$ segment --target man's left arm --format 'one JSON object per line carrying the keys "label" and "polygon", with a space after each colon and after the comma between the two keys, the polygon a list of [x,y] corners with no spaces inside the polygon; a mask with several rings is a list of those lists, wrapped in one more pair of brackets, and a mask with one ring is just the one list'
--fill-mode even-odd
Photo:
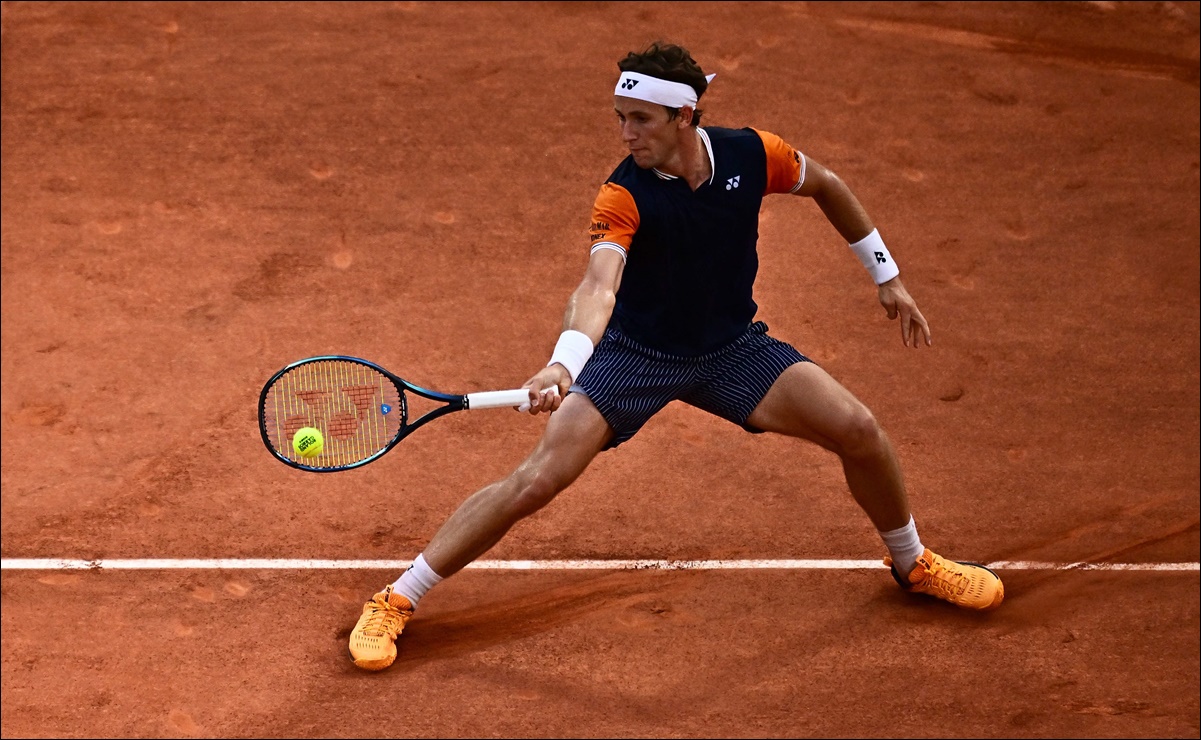
{"label": "man's left arm", "polygon": [[926,320],[900,279],[899,270],[863,207],[845,182],[833,172],[811,158],[804,158],[803,178],[793,193],[812,198],[832,225],[847,242],[877,284],[879,301],[885,309],[890,320],[899,318],[904,345],[917,347],[919,330],[927,347],[932,344],[930,329]]}

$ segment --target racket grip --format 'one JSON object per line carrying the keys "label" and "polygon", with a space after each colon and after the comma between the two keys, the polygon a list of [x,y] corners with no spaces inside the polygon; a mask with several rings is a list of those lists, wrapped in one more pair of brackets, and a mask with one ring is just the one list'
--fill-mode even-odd
{"label": "racket grip", "polygon": [[516,390],[493,391],[470,393],[466,395],[468,408],[472,409],[514,407],[529,403],[529,389],[514,389]]}

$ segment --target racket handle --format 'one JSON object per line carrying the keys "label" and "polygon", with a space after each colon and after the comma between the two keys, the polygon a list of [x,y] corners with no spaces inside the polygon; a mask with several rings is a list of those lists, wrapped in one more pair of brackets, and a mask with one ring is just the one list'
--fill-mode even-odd
{"label": "racket handle", "polygon": [[469,409],[516,407],[526,404],[528,409],[529,396],[528,389],[516,389],[514,390],[494,391],[471,393],[467,394],[467,403]]}

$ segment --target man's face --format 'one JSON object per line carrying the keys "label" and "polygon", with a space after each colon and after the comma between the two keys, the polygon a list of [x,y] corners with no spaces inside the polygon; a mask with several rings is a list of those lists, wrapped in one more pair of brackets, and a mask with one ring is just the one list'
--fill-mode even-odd
{"label": "man's face", "polygon": [[623,96],[614,96],[616,113],[623,143],[627,146],[639,167],[646,169],[662,166],[675,151],[679,144],[679,136],[683,115],[670,120],[667,107],[661,105]]}

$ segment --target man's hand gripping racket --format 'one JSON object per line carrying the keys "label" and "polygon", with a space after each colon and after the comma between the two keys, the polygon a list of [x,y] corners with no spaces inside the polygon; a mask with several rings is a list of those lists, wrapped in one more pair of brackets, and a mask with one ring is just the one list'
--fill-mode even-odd
{"label": "man's hand gripping racket", "polygon": [[[379,458],[414,431],[432,420],[453,412],[471,409],[516,407],[523,411],[530,410],[530,388],[460,394],[448,394],[421,388],[371,362],[354,357],[331,355],[308,358],[290,364],[273,375],[264,386],[260,395],[258,419],[263,442],[275,458],[291,467],[312,472],[337,472],[360,467]],[[292,438],[298,430],[308,427],[319,429],[324,438],[324,449],[314,457],[302,457],[293,450]],[[410,422],[406,391],[442,404]],[[540,392],[540,406],[553,408],[558,388],[553,384]]]}

